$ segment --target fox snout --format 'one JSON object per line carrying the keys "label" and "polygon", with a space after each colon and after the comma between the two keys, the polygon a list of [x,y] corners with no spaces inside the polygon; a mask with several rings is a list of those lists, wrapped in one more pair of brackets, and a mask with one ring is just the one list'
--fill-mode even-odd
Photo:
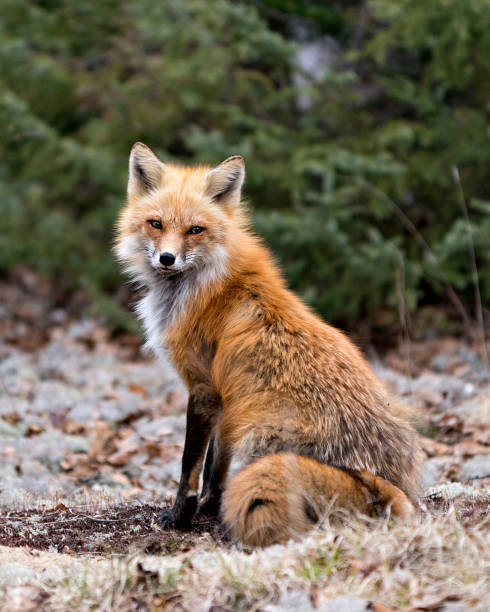
{"label": "fox snout", "polygon": [[165,276],[173,276],[174,274],[182,272],[187,266],[186,265],[185,256],[181,254],[178,250],[170,248],[168,246],[161,249],[156,248],[151,258],[152,267]]}
{"label": "fox snout", "polygon": [[172,266],[175,262],[176,258],[174,254],[170,252],[166,251],[162,253],[161,253],[159,258],[159,262],[164,266],[167,267]]}
{"label": "fox snout", "polygon": [[151,256],[151,264],[159,273],[170,274],[183,271],[186,267],[186,251],[184,241],[180,235],[176,232],[167,231],[164,236],[159,236],[153,243],[153,252]]}

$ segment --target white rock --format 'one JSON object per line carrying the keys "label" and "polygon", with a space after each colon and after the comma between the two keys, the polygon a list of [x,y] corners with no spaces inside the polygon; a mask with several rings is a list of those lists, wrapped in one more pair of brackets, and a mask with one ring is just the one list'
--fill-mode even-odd
{"label": "white rock", "polygon": [[10,586],[24,584],[33,581],[36,577],[36,571],[19,563],[7,563],[0,566],[0,586]]}

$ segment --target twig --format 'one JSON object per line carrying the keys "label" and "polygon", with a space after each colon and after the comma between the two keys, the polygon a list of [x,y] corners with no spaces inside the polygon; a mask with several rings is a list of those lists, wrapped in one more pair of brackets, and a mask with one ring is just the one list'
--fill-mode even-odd
{"label": "twig", "polygon": [[489,358],[486,345],[485,330],[483,316],[483,312],[481,296],[479,285],[479,277],[476,262],[476,257],[474,245],[473,236],[467,205],[458,168],[454,165],[452,172],[458,191],[458,199],[462,209],[466,224],[469,241],[469,250],[471,259],[472,273],[472,278],[474,287],[475,301],[475,308],[478,328],[482,349],[482,355],[488,374],[490,370]]}
{"label": "twig", "polygon": [[114,522],[127,521],[128,519],[129,518],[113,519],[101,519],[89,516],[90,515],[80,515],[81,518],[84,518],[92,520],[98,522]]}
{"label": "twig", "polygon": [[[86,515],[79,515],[74,517],[47,522],[42,522],[42,520],[36,521],[23,521],[27,524],[36,524],[41,527],[55,524],[80,521],[82,519],[88,519],[93,521],[105,523],[106,522],[116,522],[127,521],[129,518],[113,519],[100,519]],[[3,519],[0,518],[0,523],[7,523],[10,521],[19,521],[19,518],[11,517]]]}
{"label": "twig", "polygon": [[400,265],[397,271],[396,280],[396,289],[398,305],[398,311],[401,328],[401,341],[400,343],[404,349],[406,362],[407,371],[406,373],[410,385],[409,389],[411,398],[413,395],[412,381],[413,383],[412,372],[411,343],[411,334],[410,315],[407,308],[405,296],[405,290],[406,286],[405,281],[405,261],[403,256],[400,252]]}

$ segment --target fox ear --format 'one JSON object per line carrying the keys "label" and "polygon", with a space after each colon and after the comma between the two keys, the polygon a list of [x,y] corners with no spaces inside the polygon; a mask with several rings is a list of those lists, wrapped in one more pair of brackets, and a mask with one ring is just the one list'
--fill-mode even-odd
{"label": "fox ear", "polygon": [[228,158],[216,167],[208,172],[205,179],[205,186],[206,194],[210,196],[214,201],[225,205],[234,204],[238,204],[240,200],[241,189],[245,176],[245,166],[243,157],[239,155],[235,155]]}
{"label": "fox ear", "polygon": [[128,194],[140,196],[156,188],[160,185],[165,172],[165,166],[147,146],[140,142],[136,142],[133,146],[130,153],[129,168]]}

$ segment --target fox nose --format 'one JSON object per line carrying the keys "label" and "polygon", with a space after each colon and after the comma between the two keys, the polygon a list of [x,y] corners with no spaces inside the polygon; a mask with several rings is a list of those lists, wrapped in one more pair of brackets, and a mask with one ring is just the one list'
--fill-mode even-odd
{"label": "fox nose", "polygon": [[175,257],[172,253],[168,252],[165,252],[161,254],[159,259],[161,264],[165,266],[169,266],[173,265],[175,261]]}

